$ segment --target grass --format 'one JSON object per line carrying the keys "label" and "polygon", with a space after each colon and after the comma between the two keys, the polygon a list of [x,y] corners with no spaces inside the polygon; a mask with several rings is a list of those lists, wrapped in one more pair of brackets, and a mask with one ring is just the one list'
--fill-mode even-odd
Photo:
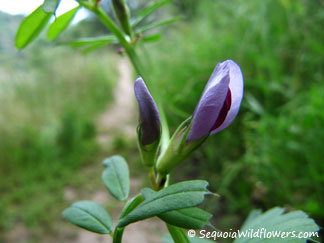
{"label": "grass", "polygon": [[65,207],[63,195],[64,187],[75,182],[80,186],[88,180],[78,170],[86,164],[98,163],[98,145],[96,141],[96,129],[95,118],[107,105],[112,99],[112,91],[117,75],[115,64],[115,57],[109,50],[84,56],[64,47],[50,48],[43,48],[39,50],[35,47],[18,54],[19,59],[9,60],[15,63],[15,68],[6,67],[4,71],[8,75],[3,75],[1,80],[0,111],[1,115],[0,122],[0,179],[0,189],[1,193],[0,210],[1,215],[0,226],[2,230],[11,228],[18,222],[22,222],[26,226],[37,230],[44,229],[50,229],[52,225],[60,219],[60,212]]}
{"label": "grass", "polygon": [[[288,208],[296,208],[304,210],[317,219],[320,224],[324,222],[323,214],[320,208],[324,201],[322,193],[324,169],[322,165],[323,151],[323,130],[324,124],[322,114],[324,108],[322,84],[324,79],[323,64],[323,46],[324,36],[319,27],[324,20],[324,15],[320,10],[322,5],[320,1],[305,2],[286,0],[246,1],[236,0],[231,2],[221,1],[201,1],[194,17],[189,21],[181,23],[166,33],[163,41],[146,48],[151,50],[153,67],[151,74],[151,85],[156,85],[163,99],[170,124],[173,129],[192,113],[205,85],[217,62],[232,58],[241,66],[245,80],[245,95],[240,113],[235,121],[228,129],[210,137],[201,149],[195,153],[193,158],[182,165],[174,174],[177,180],[184,178],[200,178],[209,180],[214,190],[223,197],[213,207],[218,222],[223,221],[228,223],[219,227],[228,228],[242,220],[252,208],[267,208],[284,205]],[[224,218],[231,218],[232,223]]]}

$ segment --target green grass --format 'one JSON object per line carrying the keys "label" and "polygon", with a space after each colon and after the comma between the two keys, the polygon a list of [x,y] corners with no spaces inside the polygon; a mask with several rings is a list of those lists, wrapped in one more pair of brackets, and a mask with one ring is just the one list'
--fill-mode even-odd
{"label": "green grass", "polygon": [[321,1],[308,2],[284,0],[249,1],[236,0],[232,1],[201,1],[194,17],[189,21],[180,23],[165,34],[165,38],[161,42],[151,45],[151,50],[153,65],[150,82],[158,87],[159,92],[162,96],[172,130],[192,113],[206,83],[217,62],[232,58],[241,66],[245,80],[245,95],[240,113],[234,123],[227,129],[209,138],[202,148],[194,154],[194,157],[182,165],[174,174],[179,181],[187,177],[209,179],[214,190],[222,196],[220,200],[212,206],[218,222],[225,221],[225,214],[229,217],[240,216],[224,227],[231,227],[247,215],[250,209],[257,207],[266,208],[285,205],[289,208],[296,208],[304,210],[323,223],[324,217],[321,207],[324,202],[322,191],[324,184],[323,150],[324,144],[323,139],[324,123],[322,114],[324,109],[323,94],[324,34],[319,29],[324,20]]}
{"label": "green grass", "polygon": [[95,118],[107,105],[112,99],[112,91],[117,75],[115,64],[116,57],[110,52],[105,50],[84,56],[68,48],[60,47],[54,48],[39,48],[35,46],[17,55],[19,59],[9,60],[16,64],[11,69],[9,65],[3,71],[7,73],[1,77],[0,116],[0,190],[1,194],[0,207],[0,230],[9,229],[17,223],[22,221],[26,227],[48,229],[60,219],[61,211],[66,205],[63,196],[64,187],[78,182],[80,186],[89,179],[80,174],[80,168],[87,164],[100,163],[98,154],[99,148],[95,138],[96,134]]}

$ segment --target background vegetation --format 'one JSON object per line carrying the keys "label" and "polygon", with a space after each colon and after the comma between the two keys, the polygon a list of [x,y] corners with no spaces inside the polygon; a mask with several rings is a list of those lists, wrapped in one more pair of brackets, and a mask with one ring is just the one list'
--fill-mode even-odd
{"label": "background vegetation", "polygon": [[[226,130],[209,138],[201,150],[197,151],[191,159],[177,169],[172,179],[179,181],[185,178],[201,178],[210,181],[213,189],[221,195],[220,199],[207,205],[214,211],[215,226],[224,230],[238,226],[252,208],[269,208],[275,206],[284,206],[288,209],[302,209],[316,219],[319,225],[324,224],[324,212],[321,207],[324,203],[323,187],[324,183],[324,84],[324,34],[321,30],[324,22],[323,1],[283,0],[230,0],[201,0],[179,0],[159,14],[180,13],[186,16],[185,20],[164,31],[162,39],[158,42],[146,45],[141,57],[151,61],[151,76],[150,85],[158,85],[172,130],[192,113],[205,84],[218,61],[233,59],[241,66],[245,80],[245,95],[241,110],[235,122]],[[49,225],[51,220],[57,219],[63,204],[62,189],[69,183],[71,176],[82,178],[78,171],[86,164],[98,162],[98,145],[95,139],[96,131],[94,120],[111,100],[111,90],[116,79],[115,56],[111,50],[102,49],[86,56],[64,47],[55,47],[42,39],[18,54],[13,47],[13,35],[21,18],[0,14],[0,179],[0,226],[3,231],[9,229],[22,220],[27,227],[40,224]],[[79,25],[67,32],[65,38],[90,35],[94,29],[98,35],[103,32],[100,26],[87,21],[88,31]],[[122,141],[118,143],[125,154],[133,152],[134,146]]]}
{"label": "background vegetation", "polygon": [[183,177],[204,178],[212,182],[212,186],[221,196],[220,201],[213,206],[218,215],[215,217],[217,226],[223,215],[232,214],[231,220],[238,220],[253,207],[269,208],[278,205],[302,209],[323,223],[323,214],[324,152],[322,148],[324,144],[324,73],[323,69],[324,57],[324,34],[318,30],[324,22],[323,1],[283,1],[279,0],[253,1],[231,0],[233,1],[202,1],[196,6],[195,11],[188,22],[180,24],[159,43],[154,46],[154,54],[152,58],[155,67],[152,79],[157,81],[167,107],[169,120],[174,126],[191,114],[216,63],[228,59],[233,59],[241,66],[245,80],[245,95],[239,116],[230,128],[209,138],[203,149],[197,152],[191,162],[183,165],[175,174],[179,180]]}

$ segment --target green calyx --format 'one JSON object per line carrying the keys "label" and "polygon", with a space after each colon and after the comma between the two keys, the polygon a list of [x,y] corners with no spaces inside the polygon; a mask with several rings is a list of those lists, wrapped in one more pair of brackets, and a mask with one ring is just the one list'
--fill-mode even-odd
{"label": "green calyx", "polygon": [[156,168],[158,173],[163,176],[165,176],[168,174],[176,167],[181,163],[197,148],[202,144],[209,135],[207,135],[198,140],[190,142],[186,142],[186,139],[189,132],[191,126],[188,127],[188,125],[191,121],[191,116],[178,127],[176,131],[173,135],[171,139],[167,148],[164,153],[162,153],[158,159]]}
{"label": "green calyx", "polygon": [[124,0],[112,0],[113,8],[118,21],[121,27],[126,34],[132,38],[133,36],[133,35],[130,23],[130,12],[128,7]]}
{"label": "green calyx", "polygon": [[141,126],[139,125],[137,126],[138,144],[142,162],[145,166],[149,167],[153,167],[155,164],[159,148],[160,142],[160,137],[152,143],[147,145],[143,145],[141,141]]}

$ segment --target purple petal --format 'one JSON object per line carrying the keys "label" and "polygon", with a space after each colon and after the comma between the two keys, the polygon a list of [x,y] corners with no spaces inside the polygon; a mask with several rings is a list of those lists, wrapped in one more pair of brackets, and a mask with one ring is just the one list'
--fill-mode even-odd
{"label": "purple petal", "polygon": [[211,134],[214,134],[224,129],[230,125],[233,121],[238,113],[241,103],[243,96],[243,91],[244,85],[243,76],[240,68],[238,64],[231,60],[228,60],[222,63],[224,64],[226,63],[229,68],[229,74],[230,78],[229,89],[231,93],[231,99],[232,97],[230,108],[225,119],[223,123],[217,127],[215,125],[211,131]]}
{"label": "purple petal", "polygon": [[141,141],[143,145],[147,145],[152,143],[159,139],[161,130],[161,125],[159,112],[156,104],[153,98],[149,92],[142,78],[138,77],[134,84],[135,95],[138,102],[140,115]]}
{"label": "purple petal", "polygon": [[192,125],[187,138],[187,142],[194,141],[199,139],[210,133],[210,131],[213,127],[221,111],[228,92],[230,79],[228,63],[224,62],[218,64],[215,68],[205,88],[198,104],[193,115],[192,121]]}

